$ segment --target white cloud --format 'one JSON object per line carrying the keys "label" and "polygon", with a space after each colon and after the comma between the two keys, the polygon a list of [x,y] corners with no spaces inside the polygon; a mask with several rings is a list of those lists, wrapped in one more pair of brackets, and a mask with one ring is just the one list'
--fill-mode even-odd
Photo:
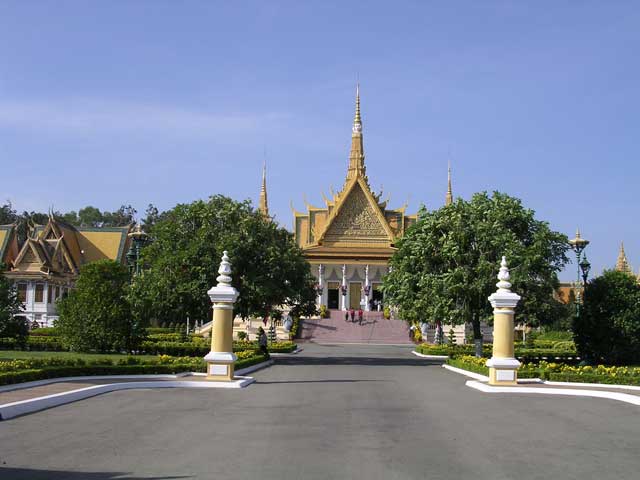
{"label": "white cloud", "polygon": [[158,133],[183,136],[210,136],[246,133],[264,129],[289,116],[278,112],[256,113],[226,113],[191,110],[172,106],[140,104],[114,101],[72,99],[55,101],[0,101],[0,127],[5,127],[72,134],[103,133]]}

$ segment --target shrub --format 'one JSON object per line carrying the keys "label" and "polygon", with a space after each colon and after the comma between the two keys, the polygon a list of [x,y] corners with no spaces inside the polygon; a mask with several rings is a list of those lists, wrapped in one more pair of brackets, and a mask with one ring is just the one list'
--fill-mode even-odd
{"label": "shrub", "polygon": [[391,311],[389,307],[388,306],[384,306],[383,311],[383,317],[386,319],[390,319],[391,315]]}
{"label": "shrub", "polygon": [[561,330],[563,331],[553,330],[545,331],[538,334],[537,338],[538,340],[559,341],[573,341],[573,334],[571,331]]}
{"label": "shrub", "polygon": [[246,341],[247,339],[247,333],[244,331],[239,331],[238,334],[238,340],[241,341]]}
{"label": "shrub", "polygon": [[172,328],[164,327],[147,327],[146,331],[148,335],[161,334],[170,333],[174,333]]}
{"label": "shrub", "polygon": [[293,340],[298,337],[299,334],[301,329],[301,325],[302,319],[298,316],[294,316],[293,318],[293,322],[289,335],[290,340]]}
{"label": "shrub", "polygon": [[59,319],[55,322],[63,342],[70,350],[85,351],[95,350],[99,352],[133,350],[146,331],[133,318],[128,299],[129,283],[129,272],[126,266],[112,260],[101,260],[83,265],[76,286],[67,297],[58,302]]}
{"label": "shrub", "polygon": [[321,305],[319,310],[319,314],[321,318],[328,318],[329,316],[329,311],[326,305],[322,304],[324,305]]}
{"label": "shrub", "polygon": [[33,337],[36,336],[52,336],[56,337],[59,336],[59,330],[55,327],[39,327],[41,328],[34,329],[29,332],[29,335]]}
{"label": "shrub", "polygon": [[634,277],[624,272],[606,271],[603,275],[592,280],[587,284],[580,316],[575,319],[574,324],[575,343],[579,352],[587,361],[618,365],[640,363],[640,287]]}

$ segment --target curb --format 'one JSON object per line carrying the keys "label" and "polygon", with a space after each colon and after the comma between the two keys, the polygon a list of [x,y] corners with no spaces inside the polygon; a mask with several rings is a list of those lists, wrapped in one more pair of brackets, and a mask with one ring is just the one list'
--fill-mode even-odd
{"label": "curb", "polygon": [[546,381],[535,378],[519,379],[518,384],[536,384],[573,387],[575,388],[540,388],[521,386],[511,386],[505,387],[489,385],[485,383],[490,379],[486,376],[479,374],[445,364],[443,368],[474,379],[466,381],[465,385],[485,393],[532,393],[546,395],[557,395],[576,396],[609,399],[640,406],[640,396],[623,393],[593,390],[578,388],[574,387],[604,388],[638,391],[640,391],[640,387],[635,386],[600,384],[591,384],[572,382],[558,382]]}
{"label": "curb", "polygon": [[433,355],[423,354],[418,352],[414,350],[411,353],[418,357],[427,359],[438,360],[447,360],[449,357],[446,355]]}
{"label": "curb", "polygon": [[142,379],[176,379],[165,381],[143,381],[97,385],[5,404],[0,406],[0,421],[88,398],[105,393],[122,390],[158,388],[194,388],[198,389],[207,388],[243,388],[253,383],[256,379],[244,375],[272,365],[274,361],[273,359],[236,371],[236,379],[231,382],[192,382],[177,379],[192,376],[203,377],[206,373],[194,372],[186,372],[168,375],[164,374],[156,375],[98,376],[66,377],[29,382],[22,384],[6,386],[15,388],[0,390],[5,391],[16,390],[55,383],[82,380]]}
{"label": "curb", "polygon": [[[640,397],[624,393],[601,391],[594,390],[574,389],[546,388],[545,389],[528,387],[520,387],[516,386],[512,387],[491,386],[477,381],[470,380],[466,382],[467,386],[486,393],[524,393],[528,394],[532,393],[546,395],[559,395],[585,397],[600,398],[614,400],[638,406],[640,406]],[[572,383],[574,386],[579,384]]]}
{"label": "curb", "polygon": [[488,381],[489,377],[462,369],[445,364],[443,364],[442,367],[450,371],[467,376],[476,380],[483,381]]}
{"label": "curb", "polygon": [[303,351],[303,349],[301,348],[296,348],[294,351],[285,353],[284,352],[280,352],[270,353],[270,356],[275,358],[282,357],[286,357],[288,356],[297,354]]}

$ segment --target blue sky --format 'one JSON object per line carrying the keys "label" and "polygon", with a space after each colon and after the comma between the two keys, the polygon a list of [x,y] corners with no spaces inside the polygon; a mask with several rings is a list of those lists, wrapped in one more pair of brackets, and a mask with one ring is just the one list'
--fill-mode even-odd
{"label": "blue sky", "polygon": [[[519,2],[381,2],[45,1],[31,2],[3,0],[0,10],[0,161],[3,168],[0,199],[10,199],[18,210],[74,210],[90,204],[110,211],[128,202],[142,212],[150,201],[162,209],[216,193],[257,200],[266,149],[270,209],[282,224],[291,227],[290,202],[303,211],[305,193],[309,204],[322,204],[321,192],[341,187],[347,167],[356,77],[360,78],[367,168],[372,188],[390,193],[392,208],[407,202],[411,213],[422,203],[437,209],[445,200],[447,159],[452,159],[454,195],[468,198],[476,191],[499,190],[518,197],[554,228],[572,236],[578,225],[591,242],[587,253],[596,273],[614,264],[621,240],[636,271],[640,265],[640,224],[637,220],[639,166],[640,2]],[[573,265],[560,278],[573,280]]]}

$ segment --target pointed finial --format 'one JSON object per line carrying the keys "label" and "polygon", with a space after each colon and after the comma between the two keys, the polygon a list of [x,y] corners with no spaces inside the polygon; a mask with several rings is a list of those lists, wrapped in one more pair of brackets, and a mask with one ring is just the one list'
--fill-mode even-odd
{"label": "pointed finial", "polygon": [[451,169],[450,161],[449,159],[448,164],[448,185],[447,192],[445,200],[445,204],[446,206],[451,205],[453,200],[452,193]]}
{"label": "pointed finial", "polygon": [[220,275],[216,279],[218,283],[218,286],[231,286],[231,280],[232,282],[231,273],[231,264],[229,261],[228,252],[224,250],[223,254],[218,272]]}
{"label": "pointed finial", "polygon": [[501,266],[497,277],[499,281],[496,285],[499,291],[509,292],[512,285],[509,281],[510,279],[510,273],[507,264],[506,257],[502,255]]}
{"label": "pointed finial", "polygon": [[259,211],[265,218],[269,218],[268,201],[266,181],[266,157],[263,164],[262,181],[259,202]]}
{"label": "pointed finial", "polygon": [[360,102],[359,85],[358,81],[356,89],[356,104],[354,120],[353,127],[353,133],[361,133],[362,129],[362,125],[360,109]]}
{"label": "pointed finial", "polygon": [[619,271],[627,273],[632,273],[632,270],[628,261],[624,248],[624,244],[625,243],[621,242],[619,253],[615,268],[618,272]]}

